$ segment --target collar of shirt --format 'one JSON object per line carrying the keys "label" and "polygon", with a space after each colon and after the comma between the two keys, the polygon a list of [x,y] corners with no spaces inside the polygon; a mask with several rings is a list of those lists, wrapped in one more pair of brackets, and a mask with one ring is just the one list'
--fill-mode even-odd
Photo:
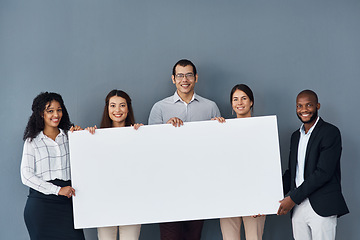
{"label": "collar of shirt", "polygon": [[319,116],[318,116],[316,121],[314,125],[309,129],[308,133],[305,133],[304,124],[302,124],[299,130],[301,134],[306,135],[311,135],[312,132],[317,124],[319,120]]}
{"label": "collar of shirt", "polygon": [[[179,101],[180,101],[187,105],[187,103],[182,100],[178,94],[176,90],[173,96],[173,102],[175,103]],[[196,93],[194,92],[193,96],[189,103],[189,105],[192,101],[196,100],[198,101]]]}
{"label": "collar of shirt", "polygon": [[[40,141],[43,139],[48,138],[43,132],[44,131],[41,131],[36,138],[39,142]],[[59,127],[60,132],[57,136],[57,137],[60,136],[64,136],[65,134],[65,132],[60,128]]]}

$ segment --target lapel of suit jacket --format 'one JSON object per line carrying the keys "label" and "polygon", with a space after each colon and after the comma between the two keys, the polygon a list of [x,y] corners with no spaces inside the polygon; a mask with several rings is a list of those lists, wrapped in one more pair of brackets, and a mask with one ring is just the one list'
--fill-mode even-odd
{"label": "lapel of suit jacket", "polygon": [[304,173],[306,170],[307,165],[308,161],[309,153],[310,152],[313,145],[313,143],[317,136],[319,132],[321,127],[324,122],[322,119],[323,118],[320,118],[313,131],[311,134],[310,138],[307,145],[305,159],[305,166]]}
{"label": "lapel of suit jacket", "polygon": [[295,188],[295,181],[298,158],[298,150],[300,135],[300,131],[299,129],[295,132],[294,141],[292,144],[294,144],[294,148],[293,149],[295,153],[293,154],[292,165],[291,172],[291,176],[293,176],[293,183],[292,183]]}

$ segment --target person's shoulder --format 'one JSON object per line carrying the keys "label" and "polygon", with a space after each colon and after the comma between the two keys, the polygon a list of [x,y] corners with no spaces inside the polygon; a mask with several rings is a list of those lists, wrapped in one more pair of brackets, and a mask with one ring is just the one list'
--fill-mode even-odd
{"label": "person's shoulder", "polygon": [[338,127],[333,124],[323,120],[321,117],[319,120],[319,122],[323,124],[323,126],[330,128],[338,129]]}
{"label": "person's shoulder", "polygon": [[173,100],[173,96],[170,96],[156,102],[152,107],[150,112],[150,116],[151,116],[155,113],[157,113],[161,112],[165,109],[166,109],[171,105],[172,105],[174,101]]}
{"label": "person's shoulder", "polygon": [[173,96],[168,96],[170,97],[167,97],[163,99],[156,102],[153,106],[153,108],[156,107],[154,108],[160,107],[167,104],[172,103],[173,103]]}
{"label": "person's shoulder", "polygon": [[40,131],[34,138],[27,138],[26,141],[30,142],[28,143],[35,142],[37,141],[38,142],[42,140],[45,136],[43,132],[44,131]]}
{"label": "person's shoulder", "polygon": [[338,127],[331,123],[327,122],[320,118],[318,124],[319,130],[323,132],[328,133],[340,134],[340,131]]}
{"label": "person's shoulder", "polygon": [[40,143],[44,134],[41,132],[37,134],[34,138],[28,137],[24,142],[24,146],[30,146],[34,148],[39,144],[39,141]]}
{"label": "person's shoulder", "polygon": [[296,129],[293,133],[292,132],[291,139],[293,139],[300,136],[300,128]]}
{"label": "person's shoulder", "polygon": [[209,99],[203,97],[199,95],[196,95],[196,99],[200,102],[206,104],[217,106],[215,102]]}
{"label": "person's shoulder", "polygon": [[156,103],[153,105],[158,104],[164,103],[173,102],[173,95],[168,97],[167,97],[156,102]]}
{"label": "person's shoulder", "polygon": [[35,138],[33,138],[33,139],[29,137],[30,138],[25,139],[24,144],[25,145],[31,145],[33,141]]}
{"label": "person's shoulder", "polygon": [[293,130],[292,136],[293,136],[300,133],[300,128],[297,128],[294,132]]}

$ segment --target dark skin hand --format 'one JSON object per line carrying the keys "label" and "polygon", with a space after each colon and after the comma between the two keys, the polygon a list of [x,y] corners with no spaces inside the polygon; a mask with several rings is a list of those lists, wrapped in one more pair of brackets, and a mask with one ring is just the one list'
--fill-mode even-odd
{"label": "dark skin hand", "polygon": [[73,196],[75,196],[75,189],[70,186],[64,186],[66,187],[61,187],[61,188],[58,194],[59,195],[65,196],[69,198]]}
{"label": "dark skin hand", "polygon": [[278,215],[284,215],[286,214],[295,206],[295,202],[289,197],[291,196],[288,196],[286,197],[280,201],[279,200],[280,204],[277,214]]}

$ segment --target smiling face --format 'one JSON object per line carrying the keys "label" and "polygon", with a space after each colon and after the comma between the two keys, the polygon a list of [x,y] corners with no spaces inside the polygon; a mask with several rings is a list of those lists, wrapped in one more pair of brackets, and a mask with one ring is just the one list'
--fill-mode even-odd
{"label": "smiling face", "polygon": [[237,114],[237,118],[251,117],[251,108],[253,104],[253,103],[250,99],[246,93],[238,89],[238,90],[235,91],[232,96],[232,107],[236,114]]}
{"label": "smiling face", "polygon": [[112,121],[112,126],[115,127],[124,127],[125,125],[125,121],[129,112],[127,103],[126,99],[118,96],[114,96],[110,98],[108,108],[109,116]]}
{"label": "smiling face", "polygon": [[194,76],[193,67],[190,65],[185,66],[177,65],[175,68],[175,75],[172,75],[172,80],[175,85],[176,86],[178,95],[184,100],[189,97],[191,98],[194,92],[195,82],[196,84],[198,76],[196,73]]}
{"label": "smiling face", "polygon": [[300,94],[297,96],[296,105],[296,110],[298,118],[304,123],[306,129],[309,129],[316,121],[318,114],[318,110],[320,109],[320,105],[317,101],[315,96],[311,95],[312,94],[302,93],[304,94]]}
{"label": "smiling face", "polygon": [[57,101],[54,100],[48,103],[47,102],[45,109],[43,113],[44,125],[44,130],[51,128],[58,128],[58,126],[60,122],[63,115],[62,109],[60,103]]}

